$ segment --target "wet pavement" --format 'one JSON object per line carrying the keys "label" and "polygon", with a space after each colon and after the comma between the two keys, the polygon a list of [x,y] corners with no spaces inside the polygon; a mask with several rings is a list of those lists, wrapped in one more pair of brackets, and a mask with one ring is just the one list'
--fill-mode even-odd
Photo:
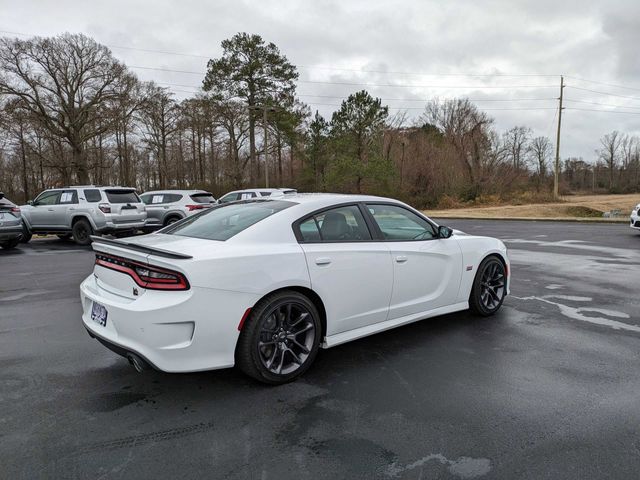
{"label": "wet pavement", "polygon": [[297,382],[276,388],[260,385],[231,369],[193,374],[135,373],[125,361],[89,338],[81,324],[78,284],[92,270],[92,251],[55,239],[37,239],[13,252],[0,252],[0,478],[241,478],[274,479],[363,478],[450,479],[637,478],[640,460],[640,234],[623,225],[540,222],[455,221],[442,222],[469,233],[496,236],[506,241],[512,263],[512,293],[497,316],[482,320],[464,312],[430,319],[321,352],[314,366]]}

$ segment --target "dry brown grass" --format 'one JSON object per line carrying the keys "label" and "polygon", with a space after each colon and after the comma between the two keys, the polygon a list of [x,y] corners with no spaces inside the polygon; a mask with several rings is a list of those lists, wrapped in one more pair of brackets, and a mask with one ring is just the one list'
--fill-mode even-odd
{"label": "dry brown grass", "polygon": [[640,194],[628,194],[624,195],[579,195],[563,197],[561,202],[555,203],[543,203],[524,205],[509,205],[482,207],[469,207],[440,210],[426,210],[426,214],[433,217],[450,218],[482,218],[486,219],[495,218],[556,219],[584,219],[588,218],[602,219],[600,212],[606,212],[617,209],[622,211],[622,219],[626,221],[629,214],[634,206],[640,203]]}

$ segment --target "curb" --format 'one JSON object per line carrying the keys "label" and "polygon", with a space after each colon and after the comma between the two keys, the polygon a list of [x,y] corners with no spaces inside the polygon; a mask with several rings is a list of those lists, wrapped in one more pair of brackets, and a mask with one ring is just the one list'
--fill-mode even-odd
{"label": "curb", "polygon": [[591,218],[587,217],[583,218],[570,217],[566,218],[560,218],[554,217],[550,218],[538,217],[486,217],[454,216],[432,216],[427,214],[430,218],[434,218],[450,220],[473,220],[506,221],[522,221],[545,222],[555,222],[586,223],[617,224],[615,225],[629,224],[629,220],[624,218],[613,219],[601,218]]}

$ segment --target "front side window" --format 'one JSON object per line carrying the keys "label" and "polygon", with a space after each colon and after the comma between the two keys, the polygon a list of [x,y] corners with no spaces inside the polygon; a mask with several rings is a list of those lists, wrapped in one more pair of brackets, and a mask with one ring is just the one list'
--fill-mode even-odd
{"label": "front side window", "polygon": [[367,208],[374,218],[386,240],[395,241],[401,241],[424,240],[436,238],[437,234],[433,226],[427,221],[409,210],[399,206],[378,204],[367,204]]}
{"label": "front side window", "polygon": [[305,220],[299,224],[300,238],[305,242],[347,242],[370,241],[372,238],[360,209],[354,205],[339,207],[324,211],[313,216]]}
{"label": "front side window", "polygon": [[238,200],[239,196],[239,193],[232,193],[228,194],[219,199],[219,203],[226,203]]}
{"label": "front side window", "polygon": [[53,205],[57,204],[60,195],[60,191],[49,191],[45,192],[38,196],[34,202],[34,205]]}
{"label": "front side window", "polygon": [[225,241],[244,230],[266,218],[296,204],[292,202],[282,201],[260,201],[255,202],[221,205],[206,210],[202,213],[188,218],[178,223],[161,230],[162,234],[169,234],[213,240]]}

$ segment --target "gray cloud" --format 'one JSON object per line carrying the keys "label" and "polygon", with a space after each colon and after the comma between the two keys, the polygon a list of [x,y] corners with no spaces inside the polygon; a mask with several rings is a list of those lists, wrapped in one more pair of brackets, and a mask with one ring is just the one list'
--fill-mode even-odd
{"label": "gray cloud", "polygon": [[[422,103],[390,99],[420,99],[469,96],[496,119],[496,128],[503,130],[517,123],[531,126],[537,135],[554,135],[555,101],[490,102],[486,100],[558,97],[558,77],[475,77],[371,73],[318,68],[323,67],[401,72],[445,73],[559,74],[640,88],[640,65],[637,54],[640,35],[636,22],[640,15],[640,5],[635,1],[594,2],[545,0],[429,1],[251,1],[135,1],[87,2],[63,0],[57,2],[0,0],[0,30],[51,35],[64,31],[83,32],[108,45],[152,49],[215,56],[220,54],[220,41],[239,31],[255,32],[276,43],[291,61],[301,66],[301,79],[353,83],[422,85],[409,88],[365,87],[394,108],[411,106],[410,115],[419,116]],[[640,115],[565,110],[563,120],[562,156],[577,155],[592,161],[599,137],[614,129],[639,134]],[[640,101],[593,93],[572,87],[578,87],[640,98],[640,91],[627,90],[567,78],[567,107],[605,110],[612,108],[579,102],[591,102],[640,108]],[[206,59],[113,48],[114,54],[130,65],[205,72]],[[308,95],[301,98],[329,117],[335,105],[350,93],[364,87],[300,83],[299,94]],[[195,75],[136,69],[141,79],[197,87],[203,78]],[[195,88],[173,86],[179,98]],[[489,110],[521,107],[551,108],[547,110]],[[553,88],[512,88],[516,85],[549,85]]]}

